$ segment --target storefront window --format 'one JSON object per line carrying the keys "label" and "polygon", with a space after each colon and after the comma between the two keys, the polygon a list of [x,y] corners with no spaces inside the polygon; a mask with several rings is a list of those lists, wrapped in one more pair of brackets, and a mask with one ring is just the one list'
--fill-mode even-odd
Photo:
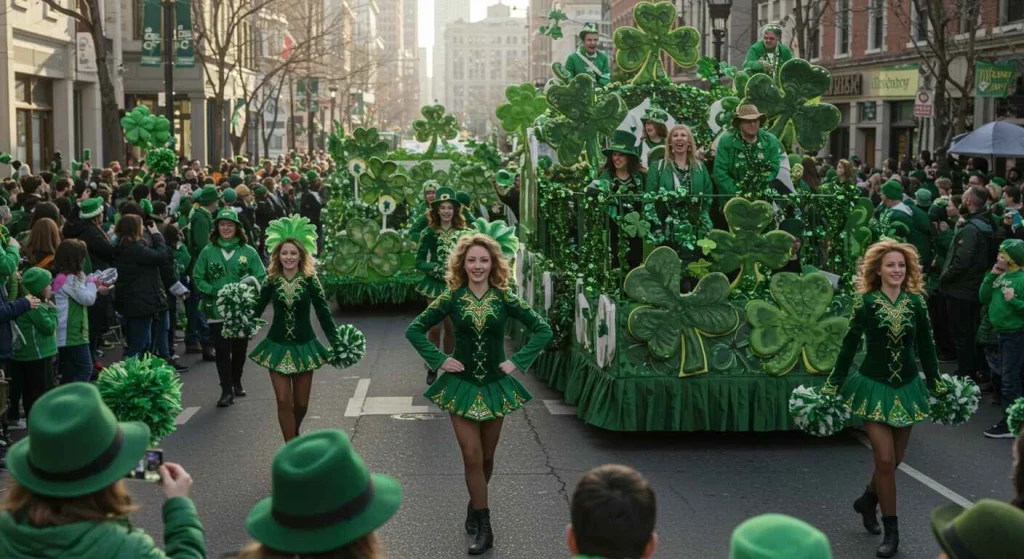
{"label": "storefront window", "polygon": [[52,111],[52,81],[45,79],[27,75],[15,74],[15,92],[17,153],[18,159],[27,164],[36,172],[43,170],[49,162],[53,152]]}

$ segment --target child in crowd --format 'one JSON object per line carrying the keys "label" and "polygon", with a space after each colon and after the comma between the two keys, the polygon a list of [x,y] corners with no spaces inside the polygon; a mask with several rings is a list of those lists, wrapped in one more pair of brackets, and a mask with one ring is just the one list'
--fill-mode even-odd
{"label": "child in crowd", "polygon": [[[1024,365],[1024,273],[1020,270],[1024,262],[1024,241],[1009,238],[1001,243],[996,262],[984,278],[979,293],[981,303],[988,306],[988,317],[992,327],[998,337],[1000,374],[1002,403],[1006,409],[1019,397],[1024,395],[1022,372]],[[983,434],[990,438],[1013,438],[1005,417]]]}
{"label": "child in crowd", "polygon": [[25,292],[41,300],[40,305],[17,318],[16,322],[21,337],[15,351],[13,360],[10,365],[12,391],[11,398],[12,405],[7,418],[13,423],[21,419],[17,408],[18,396],[22,398],[26,420],[35,401],[53,386],[52,371],[54,357],[57,353],[56,339],[57,309],[50,301],[52,274],[44,268],[33,267],[23,273],[22,282]]}
{"label": "child in crowd", "polygon": [[56,335],[59,358],[59,377],[62,384],[78,381],[89,382],[93,373],[93,360],[89,345],[89,324],[87,308],[92,306],[96,302],[97,294],[106,294],[109,288],[104,285],[97,285],[94,279],[85,275],[84,268],[88,253],[85,243],[76,239],[65,239],[58,247],[52,267],[57,274],[53,282],[58,318]]}
{"label": "child in crowd", "polygon": [[799,519],[781,514],[764,514],[747,520],[740,524],[734,531],[731,538],[729,559],[759,559],[780,558],[831,559],[832,555],[828,538],[817,528]]}
{"label": "child in crowd", "polygon": [[567,530],[568,545],[570,552],[577,556],[600,557],[606,559],[648,559],[653,556],[658,544],[658,536],[654,531],[656,516],[656,505],[654,492],[640,473],[627,466],[610,464],[597,467],[585,473],[576,486],[571,501],[571,524]]}

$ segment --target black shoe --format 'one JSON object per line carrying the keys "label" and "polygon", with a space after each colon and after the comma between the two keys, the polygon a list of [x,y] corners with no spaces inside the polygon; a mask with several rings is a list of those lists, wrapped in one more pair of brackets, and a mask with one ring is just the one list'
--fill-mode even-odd
{"label": "black shoe", "polygon": [[1013,439],[1014,437],[1009,428],[1005,418],[998,423],[984,432],[984,437],[995,439]]}
{"label": "black shoe", "polygon": [[898,552],[899,542],[899,534],[897,517],[893,516],[889,517],[883,516],[882,521],[884,528],[884,533],[883,540],[876,552],[876,557],[887,558],[891,558]]}
{"label": "black shoe", "polygon": [[426,378],[426,383],[428,386],[433,384],[437,378],[437,370],[428,370]]}
{"label": "black shoe", "polygon": [[219,407],[226,407],[232,405],[234,402],[234,396],[232,390],[228,389],[226,390],[222,390],[222,394],[216,405]]}
{"label": "black shoe", "polygon": [[202,352],[202,360],[204,361],[211,362],[216,361],[216,356],[213,348],[208,346],[207,347],[203,347]]}
{"label": "black shoe", "polygon": [[233,393],[235,397],[245,397],[247,394],[241,384],[236,384],[233,388]]}
{"label": "black shoe", "polygon": [[869,485],[863,494],[853,504],[854,510],[861,515],[864,527],[869,533],[878,535],[882,533],[876,514],[876,510],[878,503],[878,499],[876,494],[872,492]]}
{"label": "black shoe", "polygon": [[168,362],[175,370],[178,374],[188,371],[190,367],[178,363],[175,359]]}
{"label": "black shoe", "polygon": [[493,547],[494,537],[490,521],[489,509],[482,509],[474,511],[478,524],[478,528],[473,542],[468,549],[469,555],[478,555]]}
{"label": "black shoe", "polygon": [[467,506],[467,515],[465,523],[465,529],[467,534],[474,535],[477,533],[478,526],[478,522],[470,502]]}

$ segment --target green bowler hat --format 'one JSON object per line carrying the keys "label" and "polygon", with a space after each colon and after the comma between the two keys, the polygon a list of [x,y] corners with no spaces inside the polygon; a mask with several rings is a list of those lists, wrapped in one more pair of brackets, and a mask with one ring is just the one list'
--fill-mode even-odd
{"label": "green bowler hat", "polygon": [[28,436],[11,447],[7,456],[7,467],[12,477],[20,484],[35,494],[56,498],[73,498],[100,491],[121,479],[136,465],[148,446],[150,431],[144,423],[118,423],[112,411],[103,403],[98,389],[91,383],[76,382],[53,389],[42,396],[32,408],[33,413],[28,424]]}
{"label": "green bowler hat", "polygon": [[213,221],[215,223],[222,220],[227,220],[232,222],[240,226],[242,225],[238,217],[237,212],[229,208],[225,208],[218,211],[215,216]]}
{"label": "green bowler hat", "polygon": [[968,509],[952,504],[941,506],[931,512],[931,526],[936,539],[940,546],[951,559],[1020,559],[1024,550],[1024,512],[1010,504],[988,499],[982,499]]}
{"label": "green bowler hat", "polygon": [[734,530],[731,538],[729,559],[831,559],[832,555],[828,538],[820,530],[802,520],[782,514],[764,514],[745,521]]}
{"label": "green bowler hat", "polygon": [[615,152],[638,157],[640,156],[636,151],[636,136],[632,133],[626,130],[616,130],[613,136],[611,145],[603,150],[602,153],[607,156]]}
{"label": "green bowler hat", "polygon": [[277,452],[272,465],[272,495],[257,504],[250,512],[246,521],[247,532],[256,540],[268,547],[288,554],[304,554],[321,553],[342,547],[378,529],[398,511],[402,498],[401,485],[391,477],[383,474],[371,474],[343,431],[328,429],[303,434],[289,442]]}

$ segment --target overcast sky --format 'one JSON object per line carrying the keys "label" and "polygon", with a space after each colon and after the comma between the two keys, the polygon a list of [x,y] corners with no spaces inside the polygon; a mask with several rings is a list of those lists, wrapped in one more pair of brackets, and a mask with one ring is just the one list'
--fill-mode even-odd
{"label": "overcast sky", "polygon": [[[419,23],[418,35],[420,47],[432,47],[434,40],[434,0],[419,0],[418,13]],[[499,0],[470,0],[471,10],[471,21],[476,21],[485,18],[488,5],[497,4]],[[528,4],[528,0],[501,0],[505,4],[517,9],[512,14],[517,17],[525,17]]]}

